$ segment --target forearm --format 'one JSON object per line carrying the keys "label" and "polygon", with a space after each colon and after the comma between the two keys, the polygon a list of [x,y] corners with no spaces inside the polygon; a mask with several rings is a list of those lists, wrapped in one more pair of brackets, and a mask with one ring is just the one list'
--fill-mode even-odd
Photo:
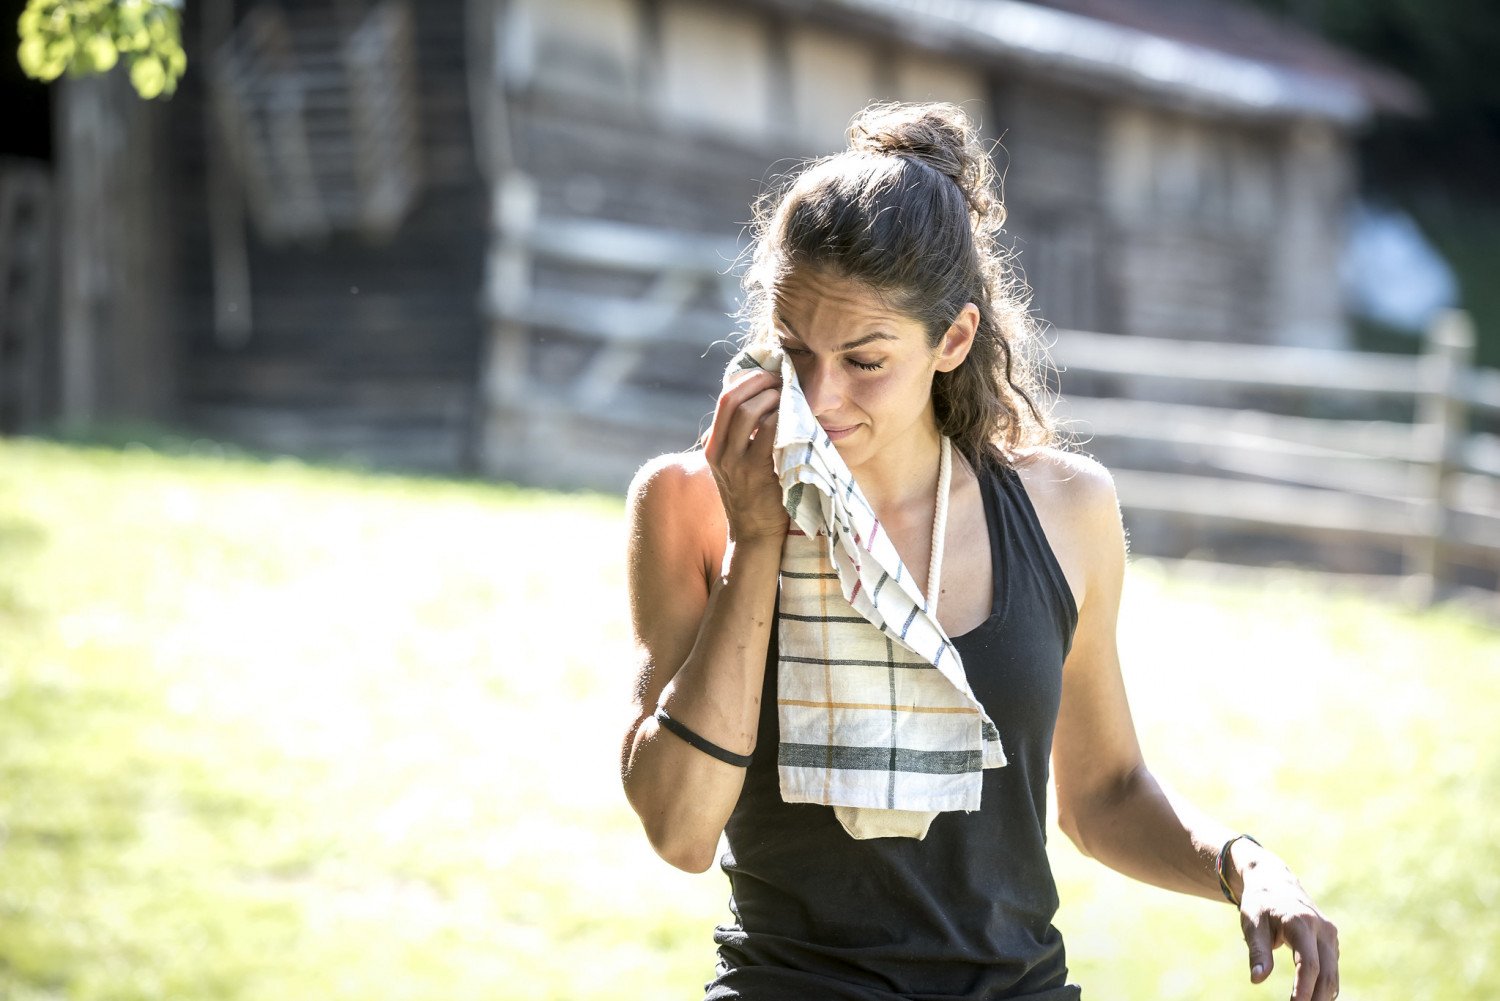
{"label": "forearm", "polygon": [[658,704],[699,736],[735,754],[750,754],[756,747],[765,664],[775,603],[781,543],[772,539],[729,545],[722,572],[712,588],[695,644],[654,704],[641,706],[642,717],[633,733],[624,776],[626,793],[658,852],[679,867],[696,871],[708,868],[720,833],[741,793],[745,770],[711,757],[660,726],[652,715]]}
{"label": "forearm", "polygon": [[[1065,827],[1079,849],[1125,875],[1169,890],[1216,899],[1222,899],[1216,871],[1217,854],[1226,841],[1238,833],[1204,814],[1181,796],[1163,787],[1144,765],[1131,772],[1109,795],[1075,811]],[[1241,866],[1262,862],[1245,849],[1249,842],[1236,842],[1226,874],[1236,895],[1240,893]]]}
{"label": "forearm", "polygon": [[766,658],[775,606],[782,540],[774,538],[742,543],[731,542],[726,551],[722,573],[713,586],[698,637],[685,662],[664,688],[658,703],[705,738],[735,753],[750,754],[756,746]]}

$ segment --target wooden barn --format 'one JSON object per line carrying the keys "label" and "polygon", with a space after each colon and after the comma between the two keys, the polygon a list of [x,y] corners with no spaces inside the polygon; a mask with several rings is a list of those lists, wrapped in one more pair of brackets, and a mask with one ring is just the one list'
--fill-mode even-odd
{"label": "wooden barn", "polygon": [[1375,112],[1412,111],[1418,100],[1405,86],[1248,7],[1192,0],[834,0],[725,3],[678,0],[515,0],[493,6],[496,86],[479,90],[495,151],[495,230],[487,282],[490,316],[481,453],[486,468],[510,477],[613,486],[650,452],[692,440],[725,355],[705,348],[727,335],[733,289],[722,281],[753,197],[779,168],[839,148],[849,116],[872,98],[961,102],[998,141],[1010,224],[1040,315],[1057,327],[1176,338],[1344,348],[1348,339],[1336,277],[1343,215],[1354,190],[1350,135]]}
{"label": "wooden barn", "polygon": [[734,264],[752,199],[780,169],[841,146],[844,123],[870,99],[957,100],[999,141],[1010,224],[1040,315],[1056,327],[1152,337],[1325,347],[1347,344],[1336,274],[1343,216],[1354,189],[1351,138],[1374,113],[1412,113],[1420,101],[1408,87],[1289,25],[1229,0],[407,0],[205,0],[185,6],[189,73],[170,102],[139,103],[120,78],[64,81],[54,93],[51,191],[6,184],[17,205],[55,203],[57,257],[8,253],[5,268],[52,284],[52,310],[8,311],[0,413],[9,430],[62,422],[158,421],[261,448],[563,485],[619,488],[645,456],[692,442],[708,409],[733,330]]}

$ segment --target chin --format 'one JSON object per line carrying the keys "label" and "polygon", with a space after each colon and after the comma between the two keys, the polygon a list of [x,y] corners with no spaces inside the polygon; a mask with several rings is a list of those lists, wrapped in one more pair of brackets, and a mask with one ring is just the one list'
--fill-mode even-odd
{"label": "chin", "polygon": [[833,446],[847,465],[852,469],[868,460],[873,453],[865,443],[847,440],[843,442],[834,442]]}

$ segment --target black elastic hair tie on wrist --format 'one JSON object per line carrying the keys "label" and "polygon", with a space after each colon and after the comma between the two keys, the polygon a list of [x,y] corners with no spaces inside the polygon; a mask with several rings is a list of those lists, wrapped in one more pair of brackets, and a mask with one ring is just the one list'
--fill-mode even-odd
{"label": "black elastic hair tie on wrist", "polygon": [[700,751],[728,764],[747,769],[752,761],[752,756],[737,754],[711,742],[697,734],[681,723],[671,718],[663,707],[657,707],[653,717],[663,726],[682,740]]}
{"label": "black elastic hair tie on wrist", "polygon": [[1259,846],[1261,844],[1257,839],[1246,833],[1241,833],[1232,837],[1223,844],[1217,855],[1216,870],[1221,891],[1227,901],[1238,907],[1240,903],[1233,894],[1226,873],[1229,852],[1233,844],[1240,839],[1245,839]]}

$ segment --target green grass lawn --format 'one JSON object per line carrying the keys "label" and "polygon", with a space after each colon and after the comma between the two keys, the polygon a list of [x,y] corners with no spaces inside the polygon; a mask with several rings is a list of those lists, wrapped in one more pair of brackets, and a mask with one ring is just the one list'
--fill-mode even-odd
{"label": "green grass lawn", "polygon": [[[617,746],[630,674],[619,500],[310,468],[299,464],[0,440],[0,999],[370,1000],[693,998],[712,969],[711,925],[725,916],[723,875],[681,875],[652,855],[617,787]],[[1132,567],[1121,641],[1141,736],[1157,772],[1205,806],[1285,854],[1343,930],[1346,999],[1500,997],[1500,733],[1500,631],[1455,611],[1412,612],[1325,590],[1314,578],[1285,575],[1236,584],[1195,582],[1144,562]],[[1064,931],[1075,976],[1093,999],[1283,998],[1290,984],[1285,953],[1270,986],[1250,988],[1233,909],[1133,884],[1082,858],[1053,832]]]}

